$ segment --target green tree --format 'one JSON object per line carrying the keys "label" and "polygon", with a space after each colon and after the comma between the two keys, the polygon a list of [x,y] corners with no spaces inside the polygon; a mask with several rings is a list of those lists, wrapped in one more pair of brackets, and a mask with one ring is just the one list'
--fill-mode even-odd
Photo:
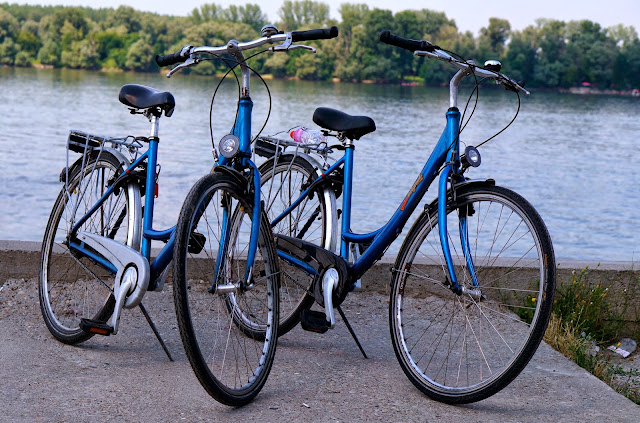
{"label": "green tree", "polygon": [[274,53],[268,58],[265,63],[265,70],[273,75],[277,77],[285,77],[287,74],[287,66],[289,58],[288,54],[284,53]]}
{"label": "green tree", "polygon": [[131,70],[147,72],[155,68],[153,60],[153,50],[150,44],[142,38],[132,44],[129,48],[127,53],[127,57],[125,67]]}
{"label": "green tree", "polygon": [[607,28],[606,32],[607,36],[611,38],[615,42],[618,47],[623,47],[630,44],[635,40],[638,39],[638,34],[636,30],[633,26],[626,26],[619,24],[614,26]]}
{"label": "green tree", "polygon": [[60,64],[65,67],[80,69],[95,69],[99,68],[99,56],[97,46],[94,40],[85,39],[78,41],[73,41],[70,46],[69,50],[62,51],[60,58]]}
{"label": "green tree", "polygon": [[18,46],[10,37],[6,37],[2,43],[0,43],[0,64],[12,65],[14,64],[16,55],[19,51]]}
{"label": "green tree", "polygon": [[0,42],[4,41],[6,37],[7,38],[14,38],[19,27],[18,21],[12,14],[7,11],[0,9]]}
{"label": "green tree", "polygon": [[241,15],[241,22],[247,24],[257,31],[258,31],[266,24],[268,19],[267,15],[263,13],[259,5],[255,4],[246,4],[244,7],[240,5]]}
{"label": "green tree", "polygon": [[43,65],[47,65],[58,66],[60,61],[60,51],[58,43],[52,40],[48,40],[44,42],[42,47],[38,53],[37,58]]}
{"label": "green tree", "polygon": [[194,8],[190,16],[191,19],[194,24],[200,24],[209,21],[214,21],[219,19],[222,9],[215,4],[204,4],[198,8]]}
{"label": "green tree", "polygon": [[282,20],[284,30],[289,31],[295,30],[303,26],[312,25],[323,25],[329,18],[329,6],[325,3],[308,0],[285,0],[279,11],[279,15]]}
{"label": "green tree", "polygon": [[14,65],[20,67],[30,67],[31,63],[32,57],[30,53],[25,51],[19,51],[16,55]]}
{"label": "green tree", "polygon": [[505,56],[503,62],[503,68],[505,72],[518,81],[524,81],[533,82],[535,73],[537,48],[537,31],[535,27],[529,26],[522,31],[518,31],[513,33]]}
{"label": "green tree", "polygon": [[[77,35],[78,39],[84,37],[87,33],[89,26],[82,8],[62,8],[56,9],[52,17],[51,28],[55,36],[65,36],[63,32],[70,32],[72,29]],[[63,30],[66,25],[67,29]]]}
{"label": "green tree", "polygon": [[536,62],[534,72],[534,86],[553,87],[560,87],[564,79],[564,75],[567,71],[570,59],[567,55],[566,48],[567,27],[563,21],[541,19],[537,21],[538,39],[538,46],[536,56]]}
{"label": "green tree", "polygon": [[19,45],[21,50],[34,54],[36,54],[42,45],[41,40],[33,32],[26,30],[21,30],[18,34],[16,40]]}
{"label": "green tree", "polygon": [[625,70],[623,71],[624,79],[624,84],[627,88],[638,89],[640,88],[640,40],[636,39],[624,46],[625,64]]}
{"label": "green tree", "polygon": [[571,22],[568,27],[569,39],[566,45],[567,54],[570,58],[571,64],[564,76],[563,85],[567,86],[576,85],[582,82],[589,82],[603,88],[611,87],[613,80],[613,70],[616,57],[616,45],[614,40],[608,37],[600,25],[588,20],[577,22]]}
{"label": "green tree", "polygon": [[480,48],[480,53],[484,55],[484,60],[489,59],[498,59],[501,57],[510,34],[511,28],[510,24],[507,20],[493,17],[490,18],[488,27],[481,29],[479,42]]}
{"label": "green tree", "polygon": [[106,26],[109,28],[123,27],[127,33],[134,33],[140,31],[141,27],[140,18],[141,13],[128,6],[119,6],[118,8],[110,12],[108,19],[106,21]]}
{"label": "green tree", "polygon": [[350,60],[355,60],[360,66],[359,77],[356,79],[365,80],[380,80],[395,81],[401,78],[401,71],[394,63],[397,56],[396,48],[380,42],[378,38],[381,31],[385,29],[393,28],[394,20],[391,10],[373,9],[365,16],[362,28],[354,32],[353,43]]}

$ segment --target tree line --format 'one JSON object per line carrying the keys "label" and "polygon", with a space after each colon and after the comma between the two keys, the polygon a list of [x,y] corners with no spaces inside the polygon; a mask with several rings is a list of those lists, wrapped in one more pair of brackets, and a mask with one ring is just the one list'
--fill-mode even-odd
{"label": "tree line", "polygon": [[[252,59],[251,66],[260,73],[311,80],[338,79],[342,81],[364,81],[389,82],[410,81],[432,85],[447,84],[452,70],[445,64],[430,60],[415,58],[411,53],[378,42],[378,33],[385,29],[408,38],[428,40],[465,58],[481,63],[489,59],[502,60],[504,72],[532,87],[564,88],[589,83],[603,89],[621,89],[640,88],[640,41],[634,28],[621,25],[607,28],[588,20],[567,22],[542,18],[521,31],[512,30],[508,20],[492,17],[476,38],[470,31],[462,32],[445,13],[428,10],[406,10],[395,13],[361,4],[344,3],[339,8],[340,21],[331,20],[327,4],[310,0],[285,0],[278,12],[280,29],[290,31],[337,25],[341,34],[335,39],[308,43],[318,47],[317,55],[296,49],[288,54],[264,54]],[[156,55],[177,51],[184,45],[220,45],[232,38],[244,41],[257,38],[263,25],[270,22],[257,4],[224,8],[213,3],[203,5],[184,18],[138,11],[130,7],[99,9],[57,6],[33,6],[2,3],[0,7],[0,64],[20,67],[39,66],[81,69],[115,69],[153,73],[159,70],[153,59]],[[216,74],[228,70],[223,61],[209,61],[189,70],[202,74]]]}

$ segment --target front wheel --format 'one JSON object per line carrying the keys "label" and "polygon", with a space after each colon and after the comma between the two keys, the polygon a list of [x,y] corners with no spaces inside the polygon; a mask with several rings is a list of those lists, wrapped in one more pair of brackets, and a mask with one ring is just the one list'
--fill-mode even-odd
{"label": "front wheel", "polygon": [[279,268],[272,234],[266,216],[262,212],[257,251],[252,274],[249,280],[245,281],[246,261],[252,223],[252,197],[245,192],[246,183],[241,183],[229,175],[214,172],[200,179],[191,190],[183,205],[176,229],[176,242],[174,252],[174,299],[180,332],[185,351],[196,376],[207,392],[217,400],[227,405],[236,406],[247,404],[257,395],[266,381],[275,356],[278,327],[278,305]]}
{"label": "front wheel", "polygon": [[[394,268],[389,314],[391,335],[396,355],[405,373],[414,385],[431,398],[451,404],[469,403],[489,397],[509,384],[522,370],[534,354],[545,332],[550,315],[555,285],[555,261],[551,240],[543,221],[533,207],[522,196],[501,187],[472,185],[456,190],[456,200],[447,206],[447,221],[448,237],[458,283],[474,292],[458,295],[452,291],[439,237],[437,207],[431,207],[415,223],[401,249]],[[471,262],[475,270],[475,278],[470,273]],[[464,249],[461,240],[469,240]]]}

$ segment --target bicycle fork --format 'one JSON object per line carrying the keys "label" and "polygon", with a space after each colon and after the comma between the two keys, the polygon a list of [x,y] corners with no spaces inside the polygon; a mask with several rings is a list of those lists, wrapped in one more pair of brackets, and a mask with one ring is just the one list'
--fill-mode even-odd
{"label": "bicycle fork", "polygon": [[443,253],[447,267],[449,278],[448,284],[451,290],[458,295],[467,294],[477,299],[482,299],[482,294],[479,285],[470,247],[467,220],[468,209],[467,206],[458,209],[459,235],[465,261],[472,283],[473,287],[461,286],[458,281],[455,271],[454,263],[449,245],[447,221],[447,185],[450,179],[452,168],[451,164],[447,164],[441,173],[439,181],[438,192],[438,220],[439,236]]}

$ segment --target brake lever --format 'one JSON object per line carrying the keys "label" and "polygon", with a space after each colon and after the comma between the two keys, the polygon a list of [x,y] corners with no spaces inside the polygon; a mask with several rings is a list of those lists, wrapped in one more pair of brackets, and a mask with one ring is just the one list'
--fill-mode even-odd
{"label": "brake lever", "polygon": [[314,53],[316,53],[316,48],[314,47],[300,44],[296,44],[288,48],[288,50],[301,49],[305,49],[310,51]]}
{"label": "brake lever", "polygon": [[197,55],[192,55],[184,62],[178,65],[172,69],[167,73],[166,77],[169,78],[175,73],[183,68],[189,67],[194,65],[200,62],[200,57]]}
{"label": "brake lever", "polygon": [[531,93],[523,87],[521,86],[516,82],[512,80],[504,74],[500,74],[501,78],[497,80],[496,80],[500,85],[504,86],[505,89],[514,92],[518,92],[518,91],[522,92],[526,95],[529,96]]}
{"label": "brake lever", "polygon": [[274,52],[277,51],[286,51],[303,48],[311,51],[316,54],[316,48],[309,46],[298,44],[293,45],[292,36],[292,32],[287,32],[285,41],[281,44],[277,46],[272,47],[270,50]]}

